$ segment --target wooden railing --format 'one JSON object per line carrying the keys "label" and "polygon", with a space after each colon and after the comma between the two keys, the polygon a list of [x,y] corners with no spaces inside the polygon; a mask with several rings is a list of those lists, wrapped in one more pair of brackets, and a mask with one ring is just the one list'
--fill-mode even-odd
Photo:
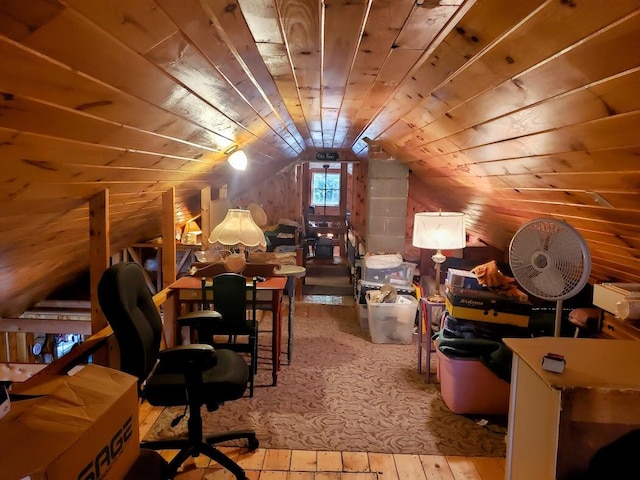
{"label": "wooden railing", "polygon": [[[119,354],[113,331],[109,325],[73,347],[68,353],[49,364],[30,377],[19,384],[19,390],[27,389],[47,380],[47,377],[64,374],[76,365],[84,363],[93,355],[98,358],[93,359],[95,363],[114,368],[118,368],[119,360]],[[152,297],[158,310],[166,302],[168,295],[169,289],[165,288]],[[11,370],[11,364],[5,364],[5,368]]]}

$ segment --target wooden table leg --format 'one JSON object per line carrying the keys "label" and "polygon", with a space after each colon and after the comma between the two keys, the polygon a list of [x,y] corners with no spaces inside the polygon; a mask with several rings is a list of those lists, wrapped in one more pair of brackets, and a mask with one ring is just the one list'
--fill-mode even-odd
{"label": "wooden table leg", "polygon": [[288,307],[287,330],[287,364],[290,365],[292,357],[293,333],[294,326],[293,324],[295,312],[295,298],[296,294],[295,290],[297,279],[293,277],[288,277],[288,293],[289,303]]}
{"label": "wooden table leg", "polygon": [[176,345],[177,330],[176,323],[176,319],[180,314],[180,303],[178,300],[178,294],[174,291],[170,291],[164,304],[163,305],[163,329],[165,345],[165,349]]}
{"label": "wooden table leg", "polygon": [[272,385],[277,385],[277,377],[280,366],[281,347],[282,325],[281,311],[283,290],[274,290],[272,297],[272,312],[273,322],[272,345]]}

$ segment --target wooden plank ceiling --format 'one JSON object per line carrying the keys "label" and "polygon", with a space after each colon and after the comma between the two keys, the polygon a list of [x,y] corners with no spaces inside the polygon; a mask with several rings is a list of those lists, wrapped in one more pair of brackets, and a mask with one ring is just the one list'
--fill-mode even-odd
{"label": "wooden plank ceiling", "polygon": [[[468,231],[503,249],[519,226],[530,219],[549,215],[570,221],[586,237],[594,257],[593,280],[640,281],[640,169],[638,165],[640,114],[640,0],[424,0],[1,0],[0,5],[0,201],[0,316],[15,315],[88,267],[88,198],[109,188],[113,250],[160,234],[160,195],[174,186],[181,215],[188,219],[200,204],[194,195],[200,188],[228,185],[232,195],[285,168],[310,151],[330,149],[364,159],[371,141],[410,166],[414,185],[411,195],[423,208],[465,211]],[[250,168],[240,175],[227,167],[225,149],[239,144],[250,157]]]}

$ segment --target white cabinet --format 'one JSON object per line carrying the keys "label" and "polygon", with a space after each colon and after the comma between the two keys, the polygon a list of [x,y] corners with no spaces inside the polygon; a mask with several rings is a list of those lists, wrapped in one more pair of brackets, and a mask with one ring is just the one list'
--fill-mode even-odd
{"label": "white cabinet", "polygon": [[[590,459],[597,450],[629,431],[640,428],[640,343],[632,340],[615,340],[546,337],[530,339],[504,339],[505,344],[514,352],[511,382],[506,469],[506,480],[562,480],[569,477],[572,472],[586,471]],[[553,373],[542,369],[542,357],[549,352],[563,355],[567,362],[563,374]]]}

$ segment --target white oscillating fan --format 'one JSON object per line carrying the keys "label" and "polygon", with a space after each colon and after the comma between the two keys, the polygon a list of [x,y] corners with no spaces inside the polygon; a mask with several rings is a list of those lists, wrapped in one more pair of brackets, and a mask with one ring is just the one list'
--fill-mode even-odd
{"label": "white oscillating fan", "polygon": [[554,335],[559,337],[562,314],[562,301],[577,294],[587,283],[591,268],[591,256],[585,241],[578,231],[564,221],[548,218],[539,218],[526,223],[516,232],[511,241],[509,252],[509,262],[513,275],[522,288],[532,295],[541,299],[556,301]]}

